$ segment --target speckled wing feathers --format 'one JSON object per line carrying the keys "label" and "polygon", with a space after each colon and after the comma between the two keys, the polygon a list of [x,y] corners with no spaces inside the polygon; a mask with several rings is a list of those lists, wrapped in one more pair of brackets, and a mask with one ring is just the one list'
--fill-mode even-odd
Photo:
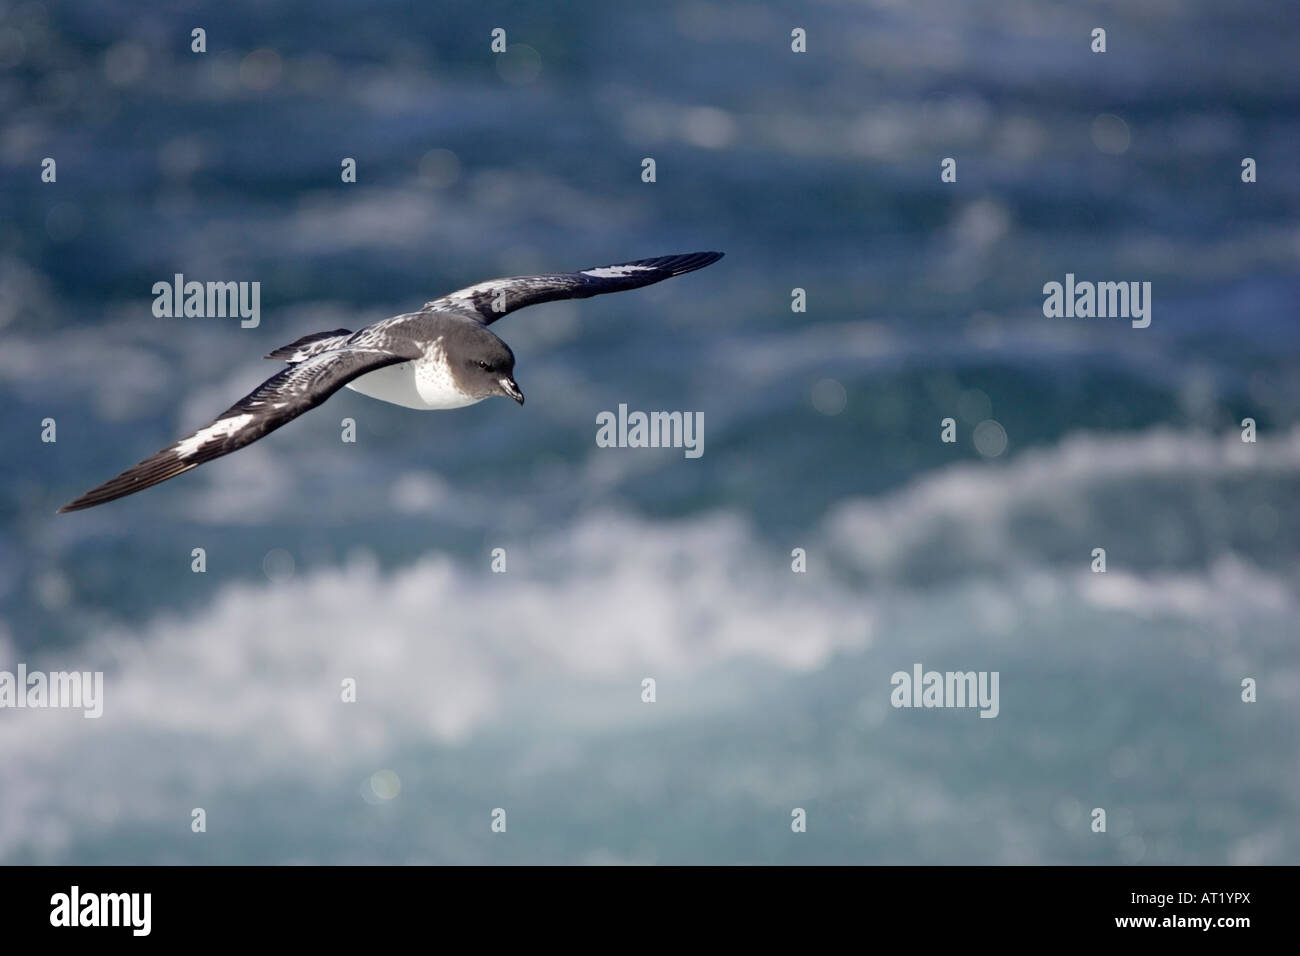
{"label": "speckled wing feathers", "polygon": [[59,509],[61,513],[80,510],[140,491],[250,444],[317,405],[352,380],[368,372],[419,356],[414,350],[392,351],[347,348],[322,352],[280,371],[217,417],[212,423],[171,445]]}

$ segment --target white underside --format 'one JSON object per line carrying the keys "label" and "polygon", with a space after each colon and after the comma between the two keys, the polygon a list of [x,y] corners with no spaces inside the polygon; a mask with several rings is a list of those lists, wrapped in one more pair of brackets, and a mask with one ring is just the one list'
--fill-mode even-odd
{"label": "white underside", "polygon": [[441,363],[427,362],[407,362],[382,368],[359,377],[346,386],[350,389],[379,400],[418,410],[437,410],[459,408],[474,404],[483,399],[466,396],[456,388],[447,369]]}

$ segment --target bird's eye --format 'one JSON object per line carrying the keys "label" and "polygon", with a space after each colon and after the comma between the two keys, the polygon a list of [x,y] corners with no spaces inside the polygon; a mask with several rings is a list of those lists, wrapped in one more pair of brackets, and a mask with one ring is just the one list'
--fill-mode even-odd
{"label": "bird's eye", "polygon": [[480,360],[476,363],[481,369],[488,370],[490,367],[488,362]]}

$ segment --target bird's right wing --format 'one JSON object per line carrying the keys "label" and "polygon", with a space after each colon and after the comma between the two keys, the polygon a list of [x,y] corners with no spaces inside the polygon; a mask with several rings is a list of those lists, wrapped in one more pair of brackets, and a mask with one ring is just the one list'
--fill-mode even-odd
{"label": "bird's right wing", "polygon": [[189,470],[198,465],[240,449],[318,405],[349,382],[370,371],[416,358],[419,353],[403,354],[391,350],[344,348],[318,353],[275,374],[203,428],[178,441],[59,509],[60,513],[88,508],[143,490]]}
{"label": "bird's right wing", "polygon": [[719,252],[699,252],[641,260],[594,268],[572,273],[512,277],[489,280],[460,290],[425,304],[422,311],[441,311],[460,312],[487,326],[509,313],[534,304],[562,299],[582,298],[638,288],[703,268],[721,259],[724,254]]}

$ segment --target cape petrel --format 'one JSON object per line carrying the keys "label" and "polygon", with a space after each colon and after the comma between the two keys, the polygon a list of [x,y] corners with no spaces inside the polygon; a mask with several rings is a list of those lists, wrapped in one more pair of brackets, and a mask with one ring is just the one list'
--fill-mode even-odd
{"label": "cape petrel", "polygon": [[459,408],[499,394],[524,404],[524,396],[514,378],[515,354],[487,327],[506,314],[534,304],[634,289],[706,267],[724,256],[718,252],[701,252],[640,260],[570,273],[502,278],[480,283],[426,303],[420,310],[389,318],[354,332],[344,329],[309,334],[265,356],[289,364],[204,427],[59,508],[60,513],[92,507],[142,490],[246,446],[321,403],[344,386],[383,401],[422,410]]}

